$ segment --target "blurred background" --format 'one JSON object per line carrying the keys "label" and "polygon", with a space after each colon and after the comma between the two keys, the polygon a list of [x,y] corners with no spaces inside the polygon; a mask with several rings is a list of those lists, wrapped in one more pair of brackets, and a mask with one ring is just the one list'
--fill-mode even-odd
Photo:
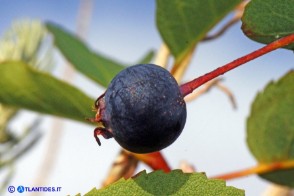
{"label": "blurred background", "polygon": [[[176,170],[183,160],[189,162],[200,172],[206,172],[207,176],[213,176],[253,166],[257,163],[246,146],[246,120],[250,112],[250,106],[255,97],[257,92],[262,90],[269,81],[277,79],[293,68],[294,56],[290,55],[291,51],[280,49],[240,67],[224,75],[222,84],[229,88],[236,100],[237,106],[236,111],[232,106],[227,95],[215,87],[207,93],[187,104],[188,113],[187,122],[182,134],[176,142],[162,152],[171,167]],[[75,33],[80,33],[89,47],[98,52],[119,61],[130,65],[138,60],[151,49],[157,51],[162,44],[162,40],[157,30],[155,20],[156,1],[140,1],[132,0],[126,1],[110,0],[106,1],[50,0],[39,1],[35,0],[18,1],[14,0],[0,0],[0,35],[4,35],[5,31],[17,20],[26,19],[35,19],[45,22],[54,22]],[[74,195],[78,193],[85,194],[94,187],[100,187],[120,149],[119,145],[113,139],[107,140],[102,139],[102,146],[98,148],[93,136],[94,126],[22,110],[13,120],[9,126],[15,135],[19,135],[34,123],[36,118],[41,118],[41,123],[34,129],[38,129],[38,141],[31,149],[17,160],[10,169],[0,170],[0,183],[4,183],[6,177],[12,170],[14,174],[8,185],[19,186],[32,186],[41,180],[47,186],[55,186],[62,187],[60,195]],[[250,40],[244,36],[240,28],[242,22],[238,22],[219,38],[199,44],[183,81],[188,81],[204,74],[222,65],[263,46]],[[53,74],[60,79],[65,80],[76,86],[95,99],[106,90],[95,84],[87,78],[72,71],[58,51],[53,50]],[[245,190],[247,195],[261,195],[269,184],[264,180],[254,175],[247,177],[228,181],[227,184]],[[212,33],[228,21],[229,15],[214,29]],[[139,164],[138,172],[144,169],[151,171],[145,164]],[[78,17],[82,14],[87,17],[83,23],[78,22]],[[54,159],[54,165],[46,165],[46,159]],[[81,32],[77,30],[80,24],[84,25],[85,31]],[[56,195],[56,193],[44,193],[41,195]],[[4,190],[4,195],[11,195],[8,191]],[[12,195],[21,194],[16,192]]]}

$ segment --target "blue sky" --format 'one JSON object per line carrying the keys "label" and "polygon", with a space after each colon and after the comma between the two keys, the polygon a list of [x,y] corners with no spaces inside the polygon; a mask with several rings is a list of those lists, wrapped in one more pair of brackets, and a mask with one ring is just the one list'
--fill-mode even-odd
{"label": "blue sky", "polygon": [[[263,89],[270,80],[278,78],[294,67],[293,53],[286,50],[279,50],[251,62],[223,76],[225,85],[232,90],[237,100],[238,110],[233,110],[226,96],[217,89],[212,90],[193,102],[187,104],[188,112],[187,124],[180,138],[163,152],[172,167],[177,168],[181,160],[186,160],[195,165],[198,171],[205,172],[210,176],[240,169],[255,165],[255,161],[246,146],[246,119],[250,111],[250,106],[257,92]],[[150,49],[158,49],[162,42],[155,24],[155,1],[140,1],[132,0],[126,1],[111,0],[107,1],[95,1],[92,18],[86,39],[91,48],[125,63],[134,63]],[[63,186],[62,195],[68,194],[85,193],[94,187],[98,187],[107,174],[109,168],[120,148],[113,140],[103,140],[99,150],[92,136],[93,127],[91,127],[70,121],[64,120],[64,127],[62,131],[62,143],[57,157],[56,164],[51,176],[46,185],[51,186]],[[80,2],[76,0],[67,1],[53,0],[0,0],[0,34],[4,32],[15,19],[30,18],[58,23],[74,33],[76,27],[76,20]],[[186,75],[184,81],[192,79],[263,46],[262,44],[256,43],[244,36],[240,29],[241,23],[238,23],[219,39],[214,41],[199,44]],[[16,176],[11,184],[17,185],[21,184],[31,185],[35,178],[36,172],[44,156],[50,131],[52,131],[51,118],[46,115],[43,127],[44,137],[36,148],[18,162],[16,169]],[[231,181],[227,184],[244,189],[248,195],[256,195],[262,193],[268,183],[254,176]],[[72,82],[91,96],[96,97],[105,91],[82,76],[77,75]],[[16,122],[14,126],[17,130],[26,125],[24,120]],[[58,62],[57,75],[61,75],[63,63]],[[144,165],[140,165],[140,170],[147,169]],[[35,115],[30,113],[25,115]],[[49,193],[45,195],[53,195]]]}

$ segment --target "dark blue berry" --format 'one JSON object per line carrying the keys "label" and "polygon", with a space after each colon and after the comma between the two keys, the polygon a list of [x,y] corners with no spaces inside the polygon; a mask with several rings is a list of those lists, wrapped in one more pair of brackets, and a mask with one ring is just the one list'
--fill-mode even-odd
{"label": "dark blue berry", "polygon": [[186,105],[177,83],[171,74],[163,68],[152,64],[141,64],[129,67],[119,73],[111,82],[105,93],[97,99],[96,104],[97,113],[94,121],[102,122],[104,128],[97,127],[94,134],[98,143],[100,142],[97,136],[101,134],[106,138],[113,138],[124,148],[129,151],[137,153],[148,153],[161,150],[174,142],[181,133],[186,121]]}

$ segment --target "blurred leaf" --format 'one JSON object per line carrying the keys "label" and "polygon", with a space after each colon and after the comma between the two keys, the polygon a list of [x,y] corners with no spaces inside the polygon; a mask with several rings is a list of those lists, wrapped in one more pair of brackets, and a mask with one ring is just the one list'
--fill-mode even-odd
{"label": "blurred leaf", "polygon": [[294,169],[288,169],[284,170],[279,170],[272,172],[260,175],[259,176],[276,184],[284,185],[290,187],[294,188]]}
{"label": "blurred leaf", "polygon": [[[50,42],[47,30],[39,20],[20,19],[13,22],[11,26],[7,29],[3,35],[0,40],[0,62],[11,60],[17,60],[25,62],[31,66],[37,69],[44,71],[50,71],[53,67],[53,57],[52,52],[53,48],[52,39]],[[8,141],[14,142],[15,139],[13,134],[7,128],[10,119],[14,117],[17,113],[18,109],[14,107],[6,106],[0,103],[0,143],[10,142]]]}
{"label": "blurred leaf", "polygon": [[106,88],[110,82],[115,75],[126,67],[118,63],[93,52],[78,38],[72,34],[68,32],[61,27],[55,24],[51,23],[47,23],[46,26],[49,31],[54,35],[54,41],[56,45],[68,61],[79,71],[100,84]]}
{"label": "blurred leaf", "polygon": [[[251,152],[260,163],[270,163],[294,159],[294,84],[294,71],[291,71],[276,82],[269,83],[263,92],[259,93],[252,104],[251,113],[247,121],[247,142]],[[294,187],[294,170],[286,170],[269,173],[261,176],[276,183]]]}
{"label": "blurred leaf", "polygon": [[[47,23],[46,25],[49,31],[54,35],[55,43],[67,60],[79,71],[84,74],[91,79],[95,81],[105,87],[107,87],[115,75],[122,70],[127,66],[114,61],[109,58],[105,57],[90,50],[82,41],[72,34],[60,27],[55,24],[51,23]],[[140,63],[146,63],[150,61],[154,56],[154,52],[150,50],[140,61]]]}
{"label": "blurred leaf", "polygon": [[157,11],[156,15],[157,25],[159,31],[164,41],[168,46],[171,52],[174,56],[177,62],[181,60],[199,41],[203,39],[208,32],[210,30],[230,11],[238,4],[242,1],[240,0],[196,0],[157,0]]}
{"label": "blurred leaf", "polygon": [[103,195],[221,195],[231,195],[229,196],[245,195],[243,190],[228,186],[226,186],[225,181],[219,180],[211,180],[206,178],[205,174],[199,173],[192,173],[186,174],[179,170],[174,170],[167,174],[161,171],[157,171],[147,174],[146,171],[141,172],[132,179],[127,179],[129,180],[122,179],[111,185],[99,190],[95,188],[86,194],[86,196]]}
{"label": "blurred leaf", "polygon": [[0,103],[0,143],[4,143],[9,141],[12,140],[13,140],[13,135],[8,131],[6,127],[7,127],[8,122],[14,117],[17,112],[17,109],[13,107],[6,106]]}
{"label": "blurred leaf", "polygon": [[143,57],[143,58],[138,61],[139,62],[135,64],[145,64],[150,63],[153,58],[155,53],[154,52],[152,49],[151,51],[150,51],[144,56]]}
{"label": "blurred leaf", "polygon": [[1,146],[0,155],[0,170],[5,168],[5,166],[12,166],[15,161],[19,159],[32,149],[40,140],[42,138],[42,134],[39,129],[39,125],[41,121],[41,118],[37,118],[24,132],[21,136],[16,136],[12,139],[10,140],[9,144],[8,144]]}
{"label": "blurred leaf", "polygon": [[47,114],[55,115],[85,122],[85,118],[93,115],[91,107],[95,100],[93,100],[76,88],[45,73],[39,72],[33,69],[29,66],[21,62],[4,62],[0,64],[0,102],[4,104],[27,109]]}
{"label": "blurred leaf", "polygon": [[53,56],[52,52],[53,48],[52,39],[50,42],[48,35],[47,30],[39,20],[27,20],[18,20],[12,23],[11,27],[7,30],[3,36],[0,41],[0,62],[11,60],[20,60],[25,62],[32,66],[44,71],[49,71],[52,69],[53,61]]}
{"label": "blurred leaf", "polygon": [[[0,191],[1,195],[3,194],[4,196],[7,190],[7,188],[11,183],[11,181],[14,176],[15,172],[13,167],[10,164],[10,167],[8,173],[2,181],[0,185]],[[1,163],[0,166],[1,168]]]}
{"label": "blurred leaf", "polygon": [[[244,14],[242,18],[242,29],[245,35],[251,39],[258,42],[267,44],[277,39],[294,33],[294,0],[251,0],[246,7]],[[294,50],[294,43],[286,47]]]}

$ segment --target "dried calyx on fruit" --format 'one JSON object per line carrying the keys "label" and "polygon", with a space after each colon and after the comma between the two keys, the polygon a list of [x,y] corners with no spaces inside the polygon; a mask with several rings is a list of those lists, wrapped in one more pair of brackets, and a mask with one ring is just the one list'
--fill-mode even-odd
{"label": "dried calyx on fruit", "polygon": [[174,142],[180,135],[184,127],[186,120],[186,105],[177,82],[169,72],[163,68],[159,66],[151,64],[139,64],[125,69],[115,76],[105,93],[98,98],[95,103],[96,116],[89,121],[101,123],[103,127],[97,127],[94,131],[94,135],[99,145],[101,145],[98,135],[102,135],[106,139],[113,137],[123,148],[129,151],[137,153],[148,153],[161,150]]}

